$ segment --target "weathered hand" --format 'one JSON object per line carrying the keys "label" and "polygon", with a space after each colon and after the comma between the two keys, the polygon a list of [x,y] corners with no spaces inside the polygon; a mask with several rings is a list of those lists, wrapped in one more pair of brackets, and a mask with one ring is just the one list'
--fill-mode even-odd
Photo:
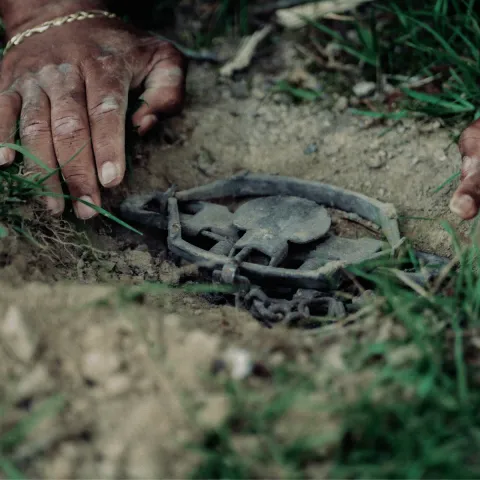
{"label": "weathered hand", "polygon": [[459,145],[460,150],[463,160],[461,174],[461,183],[454,194],[450,203],[450,209],[462,218],[468,220],[476,216],[479,210],[480,204],[480,120],[477,120],[463,132]]}
{"label": "weathered hand", "polygon": [[[99,183],[108,189],[121,183],[125,170],[125,129],[127,104],[129,90],[143,88],[142,103],[131,119],[141,136],[158,121],[158,115],[173,115],[181,109],[184,93],[184,60],[180,53],[170,44],[135,31],[118,19],[97,18],[65,24],[31,36],[7,52],[1,64],[0,77],[0,142],[10,142],[20,119],[20,138],[23,145],[52,169],[64,165],[61,171],[71,195],[97,205],[101,204]],[[96,211],[80,202],[74,202],[74,208],[78,218],[87,219],[95,215]],[[47,206],[53,213],[60,214],[64,208],[63,198],[46,197]],[[15,151],[4,147],[0,149],[0,164],[7,165],[14,161]],[[61,193],[61,187],[59,175],[48,179],[50,192]],[[16,25],[16,31],[22,31],[22,25]],[[68,162],[80,150],[79,156]],[[32,170],[40,167],[31,164]],[[41,19],[40,23],[53,17]]]}

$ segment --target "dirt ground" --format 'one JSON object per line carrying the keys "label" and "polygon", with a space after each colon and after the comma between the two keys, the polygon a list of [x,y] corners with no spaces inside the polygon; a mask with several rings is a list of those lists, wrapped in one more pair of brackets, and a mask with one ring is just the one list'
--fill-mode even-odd
{"label": "dirt ground", "polygon": [[[49,411],[10,454],[27,477],[56,478],[186,478],[199,463],[199,455],[184,445],[201,441],[206,430],[222,424],[231,407],[221,381],[209,375],[215,362],[247,353],[251,361],[271,368],[281,355],[314,368],[311,358],[324,340],[301,332],[264,329],[247,314],[230,307],[212,306],[198,296],[162,291],[126,300],[117,286],[125,284],[141,284],[144,280],[177,283],[184,274],[169,261],[161,235],[140,237],[101,219],[83,227],[96,250],[57,245],[54,250],[42,251],[20,239],[3,241],[0,298],[0,405],[5,405],[0,422],[0,432],[7,432],[47,400]],[[288,42],[278,47],[274,62],[260,64],[235,80],[220,80],[215,67],[192,64],[189,75],[188,100],[184,113],[135,148],[133,172],[125,185],[107,196],[106,205],[114,209],[127,194],[167,189],[172,183],[186,189],[244,170],[288,175],[334,184],[395,204],[401,217],[402,233],[413,240],[418,249],[449,256],[450,241],[439,222],[443,219],[460,224],[447,210],[451,186],[436,194],[433,190],[458,169],[459,159],[450,131],[436,122],[403,121],[379,125],[352,115],[343,107],[350,92],[328,94],[318,103],[296,104],[283,93],[268,95],[269,82],[299,63]],[[419,220],[405,217],[427,217],[434,220]]]}

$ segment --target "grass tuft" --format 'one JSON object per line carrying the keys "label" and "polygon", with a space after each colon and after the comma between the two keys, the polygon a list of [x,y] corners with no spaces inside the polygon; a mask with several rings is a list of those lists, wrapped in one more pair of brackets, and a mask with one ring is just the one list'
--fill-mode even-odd
{"label": "grass tuft", "polygon": [[[452,236],[457,258],[442,271],[438,279],[425,287],[413,283],[393,264],[373,271],[362,266],[350,269],[359,281],[375,291],[375,296],[352,325],[344,330],[320,332],[313,344],[309,362],[302,365],[294,362],[274,368],[271,384],[259,390],[258,382],[238,384],[226,383],[225,387],[232,399],[231,414],[223,426],[214,432],[207,432],[202,447],[203,461],[192,478],[380,478],[384,479],[425,478],[479,478],[480,468],[477,452],[480,446],[480,387],[478,346],[480,341],[480,259],[478,246],[465,248]],[[241,442],[254,443],[247,454]]]}

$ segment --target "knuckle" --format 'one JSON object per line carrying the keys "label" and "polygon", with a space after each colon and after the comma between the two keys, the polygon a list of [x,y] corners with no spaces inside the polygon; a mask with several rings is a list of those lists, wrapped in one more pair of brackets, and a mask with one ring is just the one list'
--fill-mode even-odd
{"label": "knuckle", "polygon": [[26,140],[32,140],[44,137],[50,134],[50,126],[48,122],[43,120],[35,119],[23,119],[23,122],[21,119],[20,133],[22,138]]}
{"label": "knuckle", "polygon": [[85,124],[81,118],[74,116],[70,115],[66,115],[55,119],[52,122],[52,132],[55,137],[71,137],[84,134],[87,132],[87,128]]}
{"label": "knuckle", "polygon": [[92,181],[85,168],[79,167],[73,167],[69,165],[69,168],[62,171],[63,176],[65,180],[69,186],[73,186],[78,192],[83,192],[90,193]]}
{"label": "knuckle", "polygon": [[179,67],[182,71],[186,70],[187,61],[185,56],[173,45],[169,42],[163,41],[157,45],[153,53],[153,64],[160,63],[174,67]]}
{"label": "knuckle", "polygon": [[94,120],[102,119],[106,115],[114,113],[118,113],[121,111],[123,102],[119,101],[116,97],[112,96],[105,96],[101,102],[95,105],[89,109],[89,116]]}
{"label": "knuckle", "polygon": [[172,43],[166,41],[161,44],[160,45],[159,47],[162,53],[165,58],[179,59],[180,60],[184,58],[184,56],[180,51],[179,49],[175,47]]}
{"label": "knuckle", "polygon": [[114,72],[118,70],[121,65],[122,61],[119,57],[112,54],[106,54],[96,58],[96,63],[106,72]]}

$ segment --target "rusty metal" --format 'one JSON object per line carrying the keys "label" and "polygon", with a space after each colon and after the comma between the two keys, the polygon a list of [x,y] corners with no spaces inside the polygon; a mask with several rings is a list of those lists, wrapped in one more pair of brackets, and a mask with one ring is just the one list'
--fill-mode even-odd
{"label": "rusty metal", "polygon": [[[391,254],[401,243],[396,212],[393,205],[380,202],[360,194],[329,185],[280,176],[243,173],[231,178],[184,191],[176,191],[173,187],[166,192],[130,197],[121,206],[121,216],[127,220],[166,231],[169,252],[209,271],[214,282],[232,285],[238,289],[237,302],[268,326],[279,323],[294,324],[314,316],[313,312],[334,321],[344,317],[353,308],[352,304],[336,297],[335,292],[342,278],[342,272],[346,267]],[[367,237],[356,239],[339,237],[330,233],[331,221],[326,206],[356,215],[377,225],[387,241],[382,241]],[[233,209],[217,202],[231,199],[242,204]],[[283,289],[289,292],[284,295],[277,295]],[[420,277],[411,277],[416,281],[421,281]]]}

